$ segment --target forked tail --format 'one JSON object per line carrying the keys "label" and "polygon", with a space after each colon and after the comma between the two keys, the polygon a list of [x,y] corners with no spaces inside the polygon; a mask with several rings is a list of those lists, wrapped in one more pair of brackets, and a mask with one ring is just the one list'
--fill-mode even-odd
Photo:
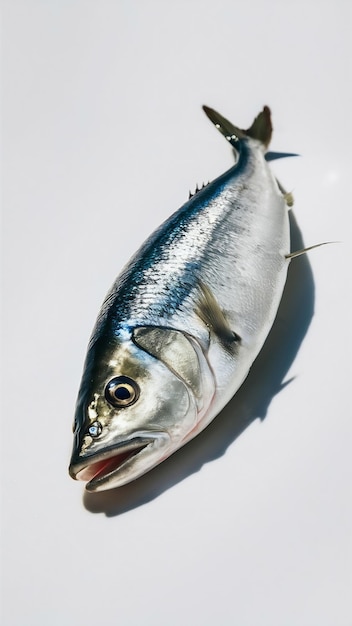
{"label": "forked tail", "polygon": [[[264,106],[263,110],[257,116],[250,127],[246,130],[238,128],[211,107],[203,106],[203,110],[216,127],[236,150],[239,141],[247,137],[260,141],[266,149],[270,143],[273,129],[271,119],[271,112],[268,106]],[[265,159],[268,161],[286,157],[297,156],[299,155],[292,153],[266,152]]]}

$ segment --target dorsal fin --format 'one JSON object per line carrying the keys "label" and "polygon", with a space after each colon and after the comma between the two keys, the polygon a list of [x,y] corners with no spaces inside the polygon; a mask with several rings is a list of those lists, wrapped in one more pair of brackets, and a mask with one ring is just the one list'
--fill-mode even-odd
{"label": "dorsal fin", "polygon": [[187,199],[191,199],[194,196],[200,191],[209,185],[209,180],[208,183],[205,183],[203,182],[201,187],[198,187],[198,184],[197,184],[194,192],[189,191],[189,198]]}
{"label": "dorsal fin", "polygon": [[236,147],[236,143],[247,136],[259,140],[266,148],[269,144],[271,139],[272,133],[271,113],[269,107],[265,106],[255,119],[249,129],[245,130],[238,128],[211,107],[203,106],[203,110],[216,127],[234,147]]}

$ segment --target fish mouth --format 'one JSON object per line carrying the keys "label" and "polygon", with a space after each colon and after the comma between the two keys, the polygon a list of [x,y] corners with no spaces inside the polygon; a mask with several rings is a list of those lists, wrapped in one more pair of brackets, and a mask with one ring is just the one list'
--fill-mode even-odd
{"label": "fish mouth", "polygon": [[[95,454],[85,459],[81,459],[76,462],[72,462],[69,468],[69,472],[72,478],[86,482],[85,489],[90,492],[99,491],[121,486],[140,476],[157,463],[150,464],[143,462],[152,450],[162,437],[160,437],[161,433],[153,434],[153,437],[138,437],[126,442],[122,442],[113,448],[100,453]],[[155,452],[150,456],[155,457]]]}

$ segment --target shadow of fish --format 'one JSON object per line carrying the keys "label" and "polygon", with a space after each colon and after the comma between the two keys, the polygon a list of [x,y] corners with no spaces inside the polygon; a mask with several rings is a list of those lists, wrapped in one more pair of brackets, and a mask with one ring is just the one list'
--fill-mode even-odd
{"label": "shadow of fish", "polygon": [[298,253],[290,253],[289,207],[292,201],[272,174],[267,161],[284,155],[267,152],[272,132],[270,112],[266,106],[247,131],[239,129],[213,110],[204,106],[205,112],[233,147],[236,155],[236,163],[232,168],[197,192],[147,240],[119,276],[105,299],[90,341],[76,408],[74,428],[74,444],[70,468],[71,477],[87,482],[86,490],[95,492],[125,485],[153,468],[201,432],[231,399],[244,381],[272,326],[283,292],[290,259]]}

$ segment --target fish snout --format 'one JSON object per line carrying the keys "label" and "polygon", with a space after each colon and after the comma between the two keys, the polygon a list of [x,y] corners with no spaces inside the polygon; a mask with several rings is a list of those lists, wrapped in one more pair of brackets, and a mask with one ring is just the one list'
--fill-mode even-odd
{"label": "fish snout", "polygon": [[137,478],[169,456],[169,451],[171,439],[167,432],[149,432],[137,433],[131,440],[120,441],[114,446],[99,453],[85,455],[73,454],[69,468],[69,474],[73,479],[87,482],[86,489],[92,492],[105,490],[120,486]]}

